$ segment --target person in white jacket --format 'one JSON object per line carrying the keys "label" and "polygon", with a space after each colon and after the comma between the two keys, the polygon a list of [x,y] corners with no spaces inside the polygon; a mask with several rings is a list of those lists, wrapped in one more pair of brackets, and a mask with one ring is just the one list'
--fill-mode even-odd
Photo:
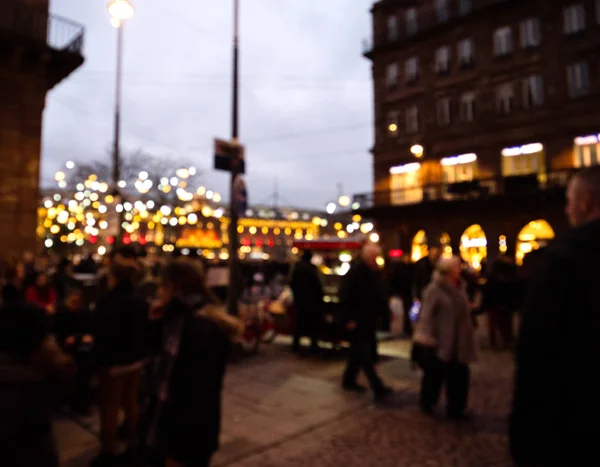
{"label": "person in white jacket", "polygon": [[420,396],[420,406],[423,413],[432,414],[438,401],[442,387],[446,386],[447,414],[450,419],[465,419],[465,410],[467,405],[470,376],[469,364],[476,359],[475,335],[471,317],[470,306],[461,275],[461,265],[458,257],[438,261],[432,283],[424,290],[421,314],[414,337],[415,344],[423,348],[423,356],[420,362],[424,372],[422,380]]}

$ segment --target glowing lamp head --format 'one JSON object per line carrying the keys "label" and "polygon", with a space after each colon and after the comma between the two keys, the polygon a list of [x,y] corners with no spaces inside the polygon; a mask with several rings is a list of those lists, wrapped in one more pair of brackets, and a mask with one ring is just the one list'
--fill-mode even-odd
{"label": "glowing lamp head", "polygon": [[420,158],[423,156],[424,150],[423,146],[418,144],[414,144],[410,149],[411,153],[418,158]]}
{"label": "glowing lamp head", "polygon": [[[121,21],[127,20],[133,17],[134,13],[134,8],[129,0],[112,0],[108,6],[108,10],[112,17],[119,21],[119,26]],[[115,22],[113,22],[113,26],[115,26]]]}

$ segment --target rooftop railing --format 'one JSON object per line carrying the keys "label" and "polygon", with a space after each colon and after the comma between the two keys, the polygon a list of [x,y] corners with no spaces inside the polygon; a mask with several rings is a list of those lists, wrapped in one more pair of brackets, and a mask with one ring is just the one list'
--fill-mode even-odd
{"label": "rooftop railing", "polygon": [[81,55],[83,47],[84,33],[84,26],[65,18],[50,14],[43,10],[18,2],[2,0],[0,4],[0,34],[21,40],[45,44],[49,48],[60,51],[65,51]]}

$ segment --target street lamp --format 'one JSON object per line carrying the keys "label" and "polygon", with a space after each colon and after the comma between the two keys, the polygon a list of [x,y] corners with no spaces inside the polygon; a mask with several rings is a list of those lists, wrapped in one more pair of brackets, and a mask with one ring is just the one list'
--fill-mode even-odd
{"label": "street lamp", "polygon": [[240,159],[237,150],[239,150],[239,0],[233,0],[233,39],[232,90],[232,129],[231,142],[236,151],[232,158],[230,188],[230,220],[228,236],[229,236],[229,260],[230,266],[229,289],[228,312],[233,315],[238,315],[238,298],[240,294],[240,280],[241,270],[239,256],[238,216],[239,217],[236,195],[238,183],[238,176],[241,172]]}
{"label": "street lamp", "polygon": [[411,152],[415,157],[420,158],[423,156],[424,150],[423,146],[419,144],[414,144],[410,149]]}
{"label": "street lamp", "polygon": [[[122,78],[123,35],[123,22],[133,17],[134,12],[134,8],[129,0],[111,0],[108,5],[108,10],[111,15],[111,23],[117,30],[117,50],[116,79],[114,121],[113,171],[113,179],[115,194],[118,198],[117,206],[122,201],[119,187],[120,177],[120,122],[121,100]],[[116,239],[121,239],[122,235],[124,212],[122,212],[117,215]]]}

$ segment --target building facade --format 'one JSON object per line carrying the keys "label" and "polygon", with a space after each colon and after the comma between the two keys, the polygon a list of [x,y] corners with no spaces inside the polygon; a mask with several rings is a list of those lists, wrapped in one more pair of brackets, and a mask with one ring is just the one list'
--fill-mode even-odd
{"label": "building facade", "polygon": [[42,121],[42,116],[47,92],[82,64],[83,27],[66,19],[50,15],[48,0],[2,0],[0,7],[0,226],[1,256],[17,255],[26,250],[34,250],[36,246],[36,236]]}
{"label": "building facade", "polygon": [[365,56],[372,61],[375,107],[375,144],[373,148],[374,193],[354,196],[361,212],[375,218],[386,247],[411,250],[415,259],[427,252],[426,243],[442,241],[448,251],[460,252],[475,265],[503,250],[517,255],[518,262],[528,252],[539,247],[567,226],[564,216],[564,189],[574,169],[600,163],[600,59],[596,51],[600,43],[600,0],[381,0],[372,6],[373,36],[365,44]]}

